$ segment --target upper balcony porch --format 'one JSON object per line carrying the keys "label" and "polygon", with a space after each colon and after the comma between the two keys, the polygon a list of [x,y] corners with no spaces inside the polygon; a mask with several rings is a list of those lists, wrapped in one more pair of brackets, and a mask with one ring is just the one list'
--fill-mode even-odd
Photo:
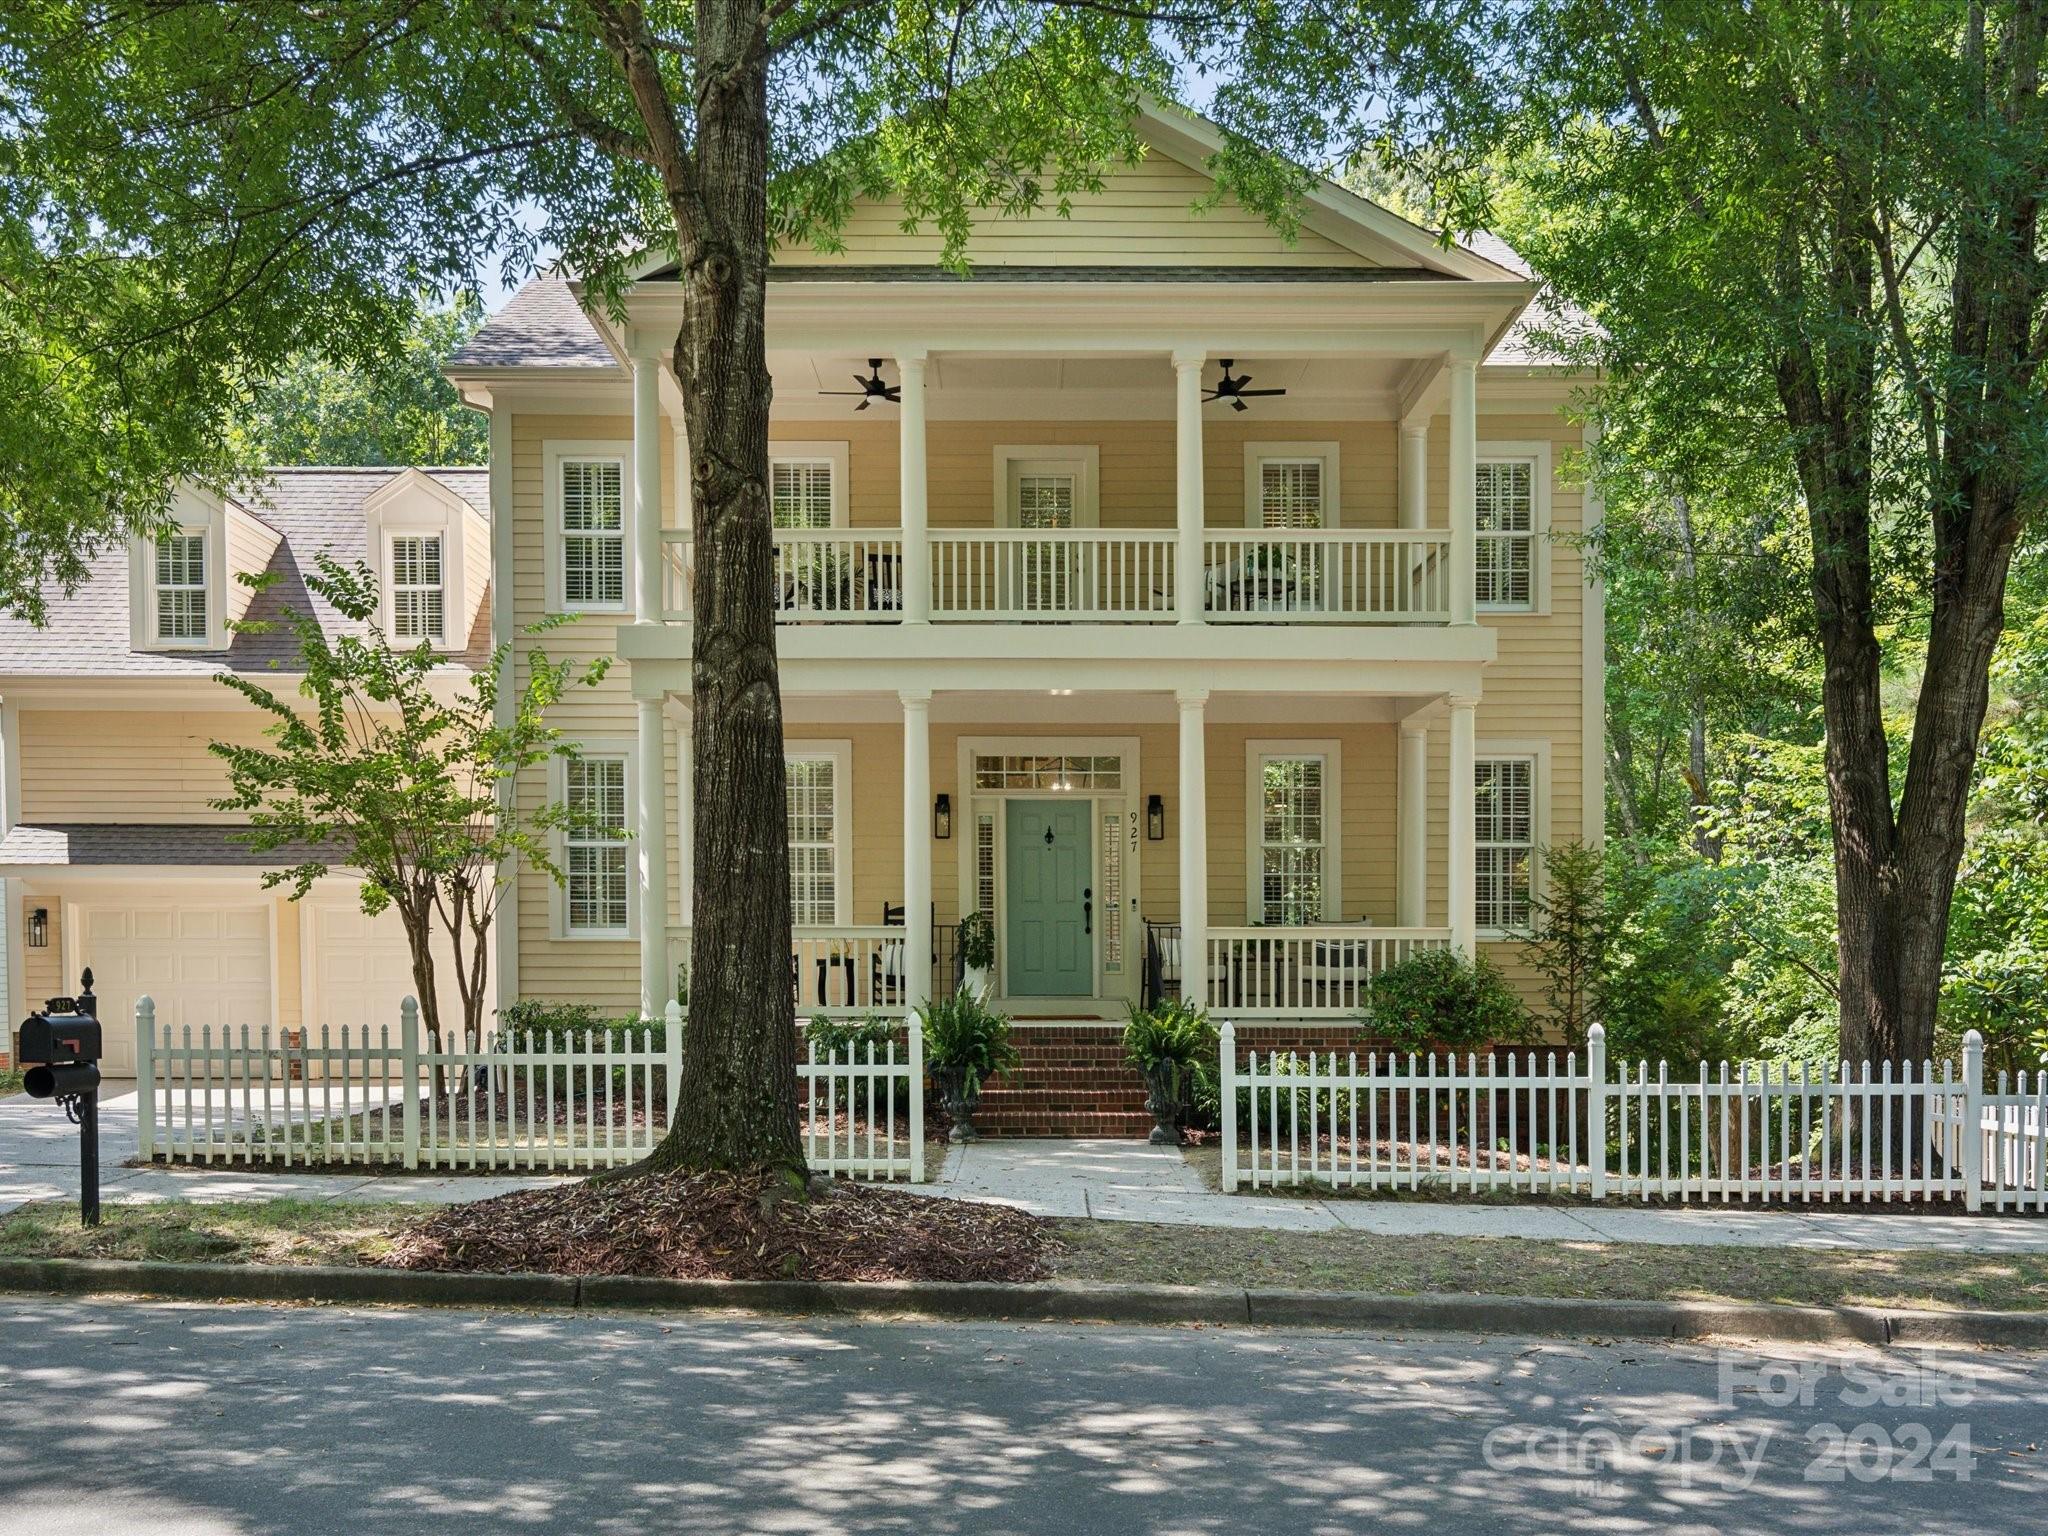
{"label": "upper balcony porch", "polygon": [[[1022,642],[1022,626],[1220,626],[1206,644],[1183,632],[1184,654],[1230,651],[1250,629],[1309,626],[1365,655],[1434,660],[1474,649],[1441,633],[1476,626],[1486,587],[1534,592],[1542,575],[1535,522],[1503,531],[1479,511],[1481,361],[1526,297],[1525,284],[1413,282],[1088,283],[832,281],[778,282],[770,314],[772,601],[783,624],[837,635],[819,643],[887,657],[920,626],[967,626],[1014,635],[1017,654],[1035,652],[1053,636]],[[687,627],[700,604],[700,542],[685,504],[665,528],[636,521],[635,608],[644,623]],[[636,314],[622,341],[633,362],[635,473],[657,495],[661,435],[674,430],[665,312]],[[635,660],[687,653],[687,637],[638,636],[624,648]]]}

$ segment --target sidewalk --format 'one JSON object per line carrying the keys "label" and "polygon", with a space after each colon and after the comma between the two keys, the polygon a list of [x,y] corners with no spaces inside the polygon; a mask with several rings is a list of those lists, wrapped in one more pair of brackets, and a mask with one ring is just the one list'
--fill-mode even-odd
{"label": "sidewalk", "polygon": [[1652,1207],[1633,1204],[1491,1205],[1414,1200],[1316,1199],[1211,1192],[1176,1150],[1123,1141],[996,1140],[949,1148],[941,1178],[924,1193],[1003,1203],[1047,1216],[1289,1231],[1352,1229],[1388,1235],[1439,1235],[1711,1246],[1780,1246],[1882,1250],[1925,1248],[1988,1253],[2048,1251],[2048,1219],[1842,1212],[1819,1206],[1772,1209],[1740,1205]]}
{"label": "sidewalk", "polygon": [[[1389,1235],[1433,1235],[1726,1246],[1781,1246],[1883,1250],[1928,1248],[1985,1253],[2048,1251],[2048,1219],[1837,1212],[1818,1206],[1785,1210],[1743,1206],[1653,1207],[1620,1204],[1553,1206],[1225,1195],[1210,1191],[1177,1151],[1134,1141],[996,1140],[949,1148],[937,1183],[913,1187],[920,1194],[1001,1203],[1047,1216],[1278,1231],[1359,1230]],[[224,1203],[287,1197],[316,1201],[452,1203],[561,1182],[562,1176],[334,1173],[124,1167],[137,1145],[137,1103],[132,1083],[110,1083],[101,1103],[102,1198],[110,1203],[184,1201]],[[33,1200],[77,1199],[77,1132],[55,1105],[17,1096],[0,1101],[0,1214]]]}

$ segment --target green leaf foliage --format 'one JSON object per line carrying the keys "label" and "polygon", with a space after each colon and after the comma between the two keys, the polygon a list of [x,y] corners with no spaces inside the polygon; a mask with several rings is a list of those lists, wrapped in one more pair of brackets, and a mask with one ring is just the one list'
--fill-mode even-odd
{"label": "green leaf foliage", "polygon": [[1421,950],[1379,972],[1372,980],[1369,1005],[1360,1021],[1362,1037],[1398,1051],[1463,1050],[1526,1042],[1534,1038],[1534,1024],[1528,1009],[1495,963],[1483,954],[1473,960],[1451,949]]}

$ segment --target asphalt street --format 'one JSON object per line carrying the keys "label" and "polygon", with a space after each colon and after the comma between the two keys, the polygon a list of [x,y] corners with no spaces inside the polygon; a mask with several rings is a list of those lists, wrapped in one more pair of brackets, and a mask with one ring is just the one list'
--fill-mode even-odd
{"label": "asphalt street", "polygon": [[836,1533],[1524,1531],[2048,1532],[2048,1356],[1704,1347],[1276,1331],[838,1322],[668,1316],[144,1304],[7,1299],[0,1309],[0,1531],[49,1536],[228,1536],[320,1532],[709,1532]]}

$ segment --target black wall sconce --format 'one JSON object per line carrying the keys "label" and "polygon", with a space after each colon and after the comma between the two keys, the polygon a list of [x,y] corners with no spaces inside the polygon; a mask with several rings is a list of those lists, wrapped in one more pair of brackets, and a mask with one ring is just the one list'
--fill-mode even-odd
{"label": "black wall sconce", "polygon": [[27,931],[27,946],[33,948],[45,948],[48,944],[48,912],[46,908],[38,907],[30,912]]}
{"label": "black wall sconce", "polygon": [[1148,840],[1156,841],[1163,840],[1165,835],[1165,815],[1163,797],[1157,793],[1148,796],[1146,808],[1146,831]]}
{"label": "black wall sconce", "polygon": [[941,792],[936,796],[933,817],[933,837],[938,840],[950,840],[952,833],[952,811],[950,794]]}

